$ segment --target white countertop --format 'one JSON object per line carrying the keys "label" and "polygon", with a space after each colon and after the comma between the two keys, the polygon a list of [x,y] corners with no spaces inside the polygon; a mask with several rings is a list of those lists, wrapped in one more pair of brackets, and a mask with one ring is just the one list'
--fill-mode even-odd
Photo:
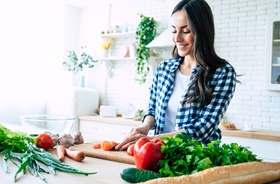
{"label": "white countertop", "polygon": [[[231,130],[221,129],[222,131],[222,135],[225,136],[229,136],[240,137],[258,139],[276,141],[280,141],[280,131],[264,130],[258,129],[251,131],[246,131],[238,129],[236,130]],[[78,116],[79,120],[94,121],[107,123],[122,124],[132,124],[138,126],[142,125],[141,124],[141,121],[136,121],[132,119],[128,119],[120,117],[113,118],[97,116]]]}
{"label": "white countertop", "polygon": [[[58,171],[57,170],[56,175],[42,173],[47,180],[48,184],[59,184],[57,183],[65,184],[63,183],[72,184],[108,184],[113,183],[120,184],[124,184],[128,183],[121,179],[120,174],[122,169],[130,167],[134,167],[134,165],[127,164],[111,161],[93,158],[91,157],[87,157],[81,162],[74,161],[67,157],[66,157],[64,162],[74,167],[82,170],[86,172],[97,172],[97,174],[90,175],[88,176],[77,174],[66,173]],[[17,170],[17,166],[15,166],[9,159],[8,166],[10,173],[8,174],[4,173],[3,169],[1,167],[0,172],[1,184],[10,184],[14,183],[13,179],[15,174]],[[28,171],[23,175],[22,173],[18,175],[18,178],[16,183],[21,184],[30,184],[35,183],[33,184],[45,183],[38,177],[32,176]],[[1,163],[2,167],[2,161],[3,155],[0,155]],[[55,149],[51,153],[55,154]]]}
{"label": "white countertop", "polygon": [[[74,167],[86,172],[97,172],[97,174],[90,175],[88,176],[76,174],[66,173],[58,171],[57,170],[56,175],[41,173],[46,177],[48,184],[56,184],[60,183],[75,184],[108,184],[113,183],[120,184],[124,184],[128,183],[121,179],[120,174],[121,170],[125,168],[132,167],[136,167],[133,165],[127,164],[90,157],[86,157],[82,162],[78,162],[66,157],[64,162]],[[17,171],[18,167],[13,164],[9,159],[8,162],[8,167],[11,173],[7,174],[3,172],[2,165],[2,161],[3,155],[0,155],[0,163],[1,167],[0,172],[1,184],[10,184],[14,183],[14,175]],[[27,171],[25,175],[21,174],[18,175],[18,178],[16,183],[20,184],[45,183],[38,177],[33,176]],[[21,126],[14,125],[1,123],[8,128],[12,130],[21,130]],[[56,150],[51,150],[50,153],[56,155]]]}

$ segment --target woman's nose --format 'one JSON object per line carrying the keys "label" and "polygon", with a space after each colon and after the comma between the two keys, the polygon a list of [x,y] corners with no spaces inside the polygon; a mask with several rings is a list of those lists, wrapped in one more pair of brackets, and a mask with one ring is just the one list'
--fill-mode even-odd
{"label": "woman's nose", "polygon": [[174,38],[174,42],[178,42],[182,41],[181,34],[179,33],[175,33],[174,36],[173,40]]}

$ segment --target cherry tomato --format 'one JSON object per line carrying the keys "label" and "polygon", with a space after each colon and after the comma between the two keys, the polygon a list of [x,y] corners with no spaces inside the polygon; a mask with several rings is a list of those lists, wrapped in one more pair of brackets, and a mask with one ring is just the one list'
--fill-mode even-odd
{"label": "cherry tomato", "polygon": [[127,150],[127,155],[134,156],[134,148],[135,144],[133,144],[129,146]]}
{"label": "cherry tomato", "polygon": [[52,149],[53,141],[50,135],[44,133],[39,135],[36,138],[36,146],[40,148],[42,148],[46,150],[49,150],[51,147]]}

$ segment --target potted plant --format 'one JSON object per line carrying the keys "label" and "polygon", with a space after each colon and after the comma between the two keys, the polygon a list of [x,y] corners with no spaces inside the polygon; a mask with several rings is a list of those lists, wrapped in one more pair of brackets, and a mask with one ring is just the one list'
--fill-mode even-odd
{"label": "potted plant", "polygon": [[[78,72],[83,70],[86,65],[88,68],[93,68],[95,63],[99,60],[92,59],[94,58],[83,50],[80,56],[80,61],[75,51],[68,51],[68,56],[69,60],[68,61],[64,61],[63,64],[67,69],[67,70],[72,72],[73,74],[73,84],[74,86],[78,86],[79,82],[79,79]],[[82,46],[81,48],[82,50],[86,48],[86,46]]]}
{"label": "potted plant", "polygon": [[147,45],[155,38],[156,34],[156,30],[158,25],[154,18],[145,16],[142,14],[140,14],[140,19],[141,19],[136,30],[136,40],[137,48],[136,52],[137,68],[137,76],[136,80],[141,84],[143,84],[146,82],[146,78],[150,70],[148,58],[150,57],[149,50],[150,49],[145,46]]}

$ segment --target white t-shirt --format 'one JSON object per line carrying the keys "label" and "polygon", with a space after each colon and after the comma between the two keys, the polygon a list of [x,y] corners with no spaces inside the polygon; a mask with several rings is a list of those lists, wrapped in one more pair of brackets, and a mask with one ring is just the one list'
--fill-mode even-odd
{"label": "white t-shirt", "polygon": [[168,103],[165,118],[166,116],[165,123],[164,133],[173,132],[175,127],[175,122],[177,110],[182,96],[189,83],[190,79],[190,76],[183,75],[179,70],[180,69],[177,69],[174,83],[173,91],[170,98]]}

